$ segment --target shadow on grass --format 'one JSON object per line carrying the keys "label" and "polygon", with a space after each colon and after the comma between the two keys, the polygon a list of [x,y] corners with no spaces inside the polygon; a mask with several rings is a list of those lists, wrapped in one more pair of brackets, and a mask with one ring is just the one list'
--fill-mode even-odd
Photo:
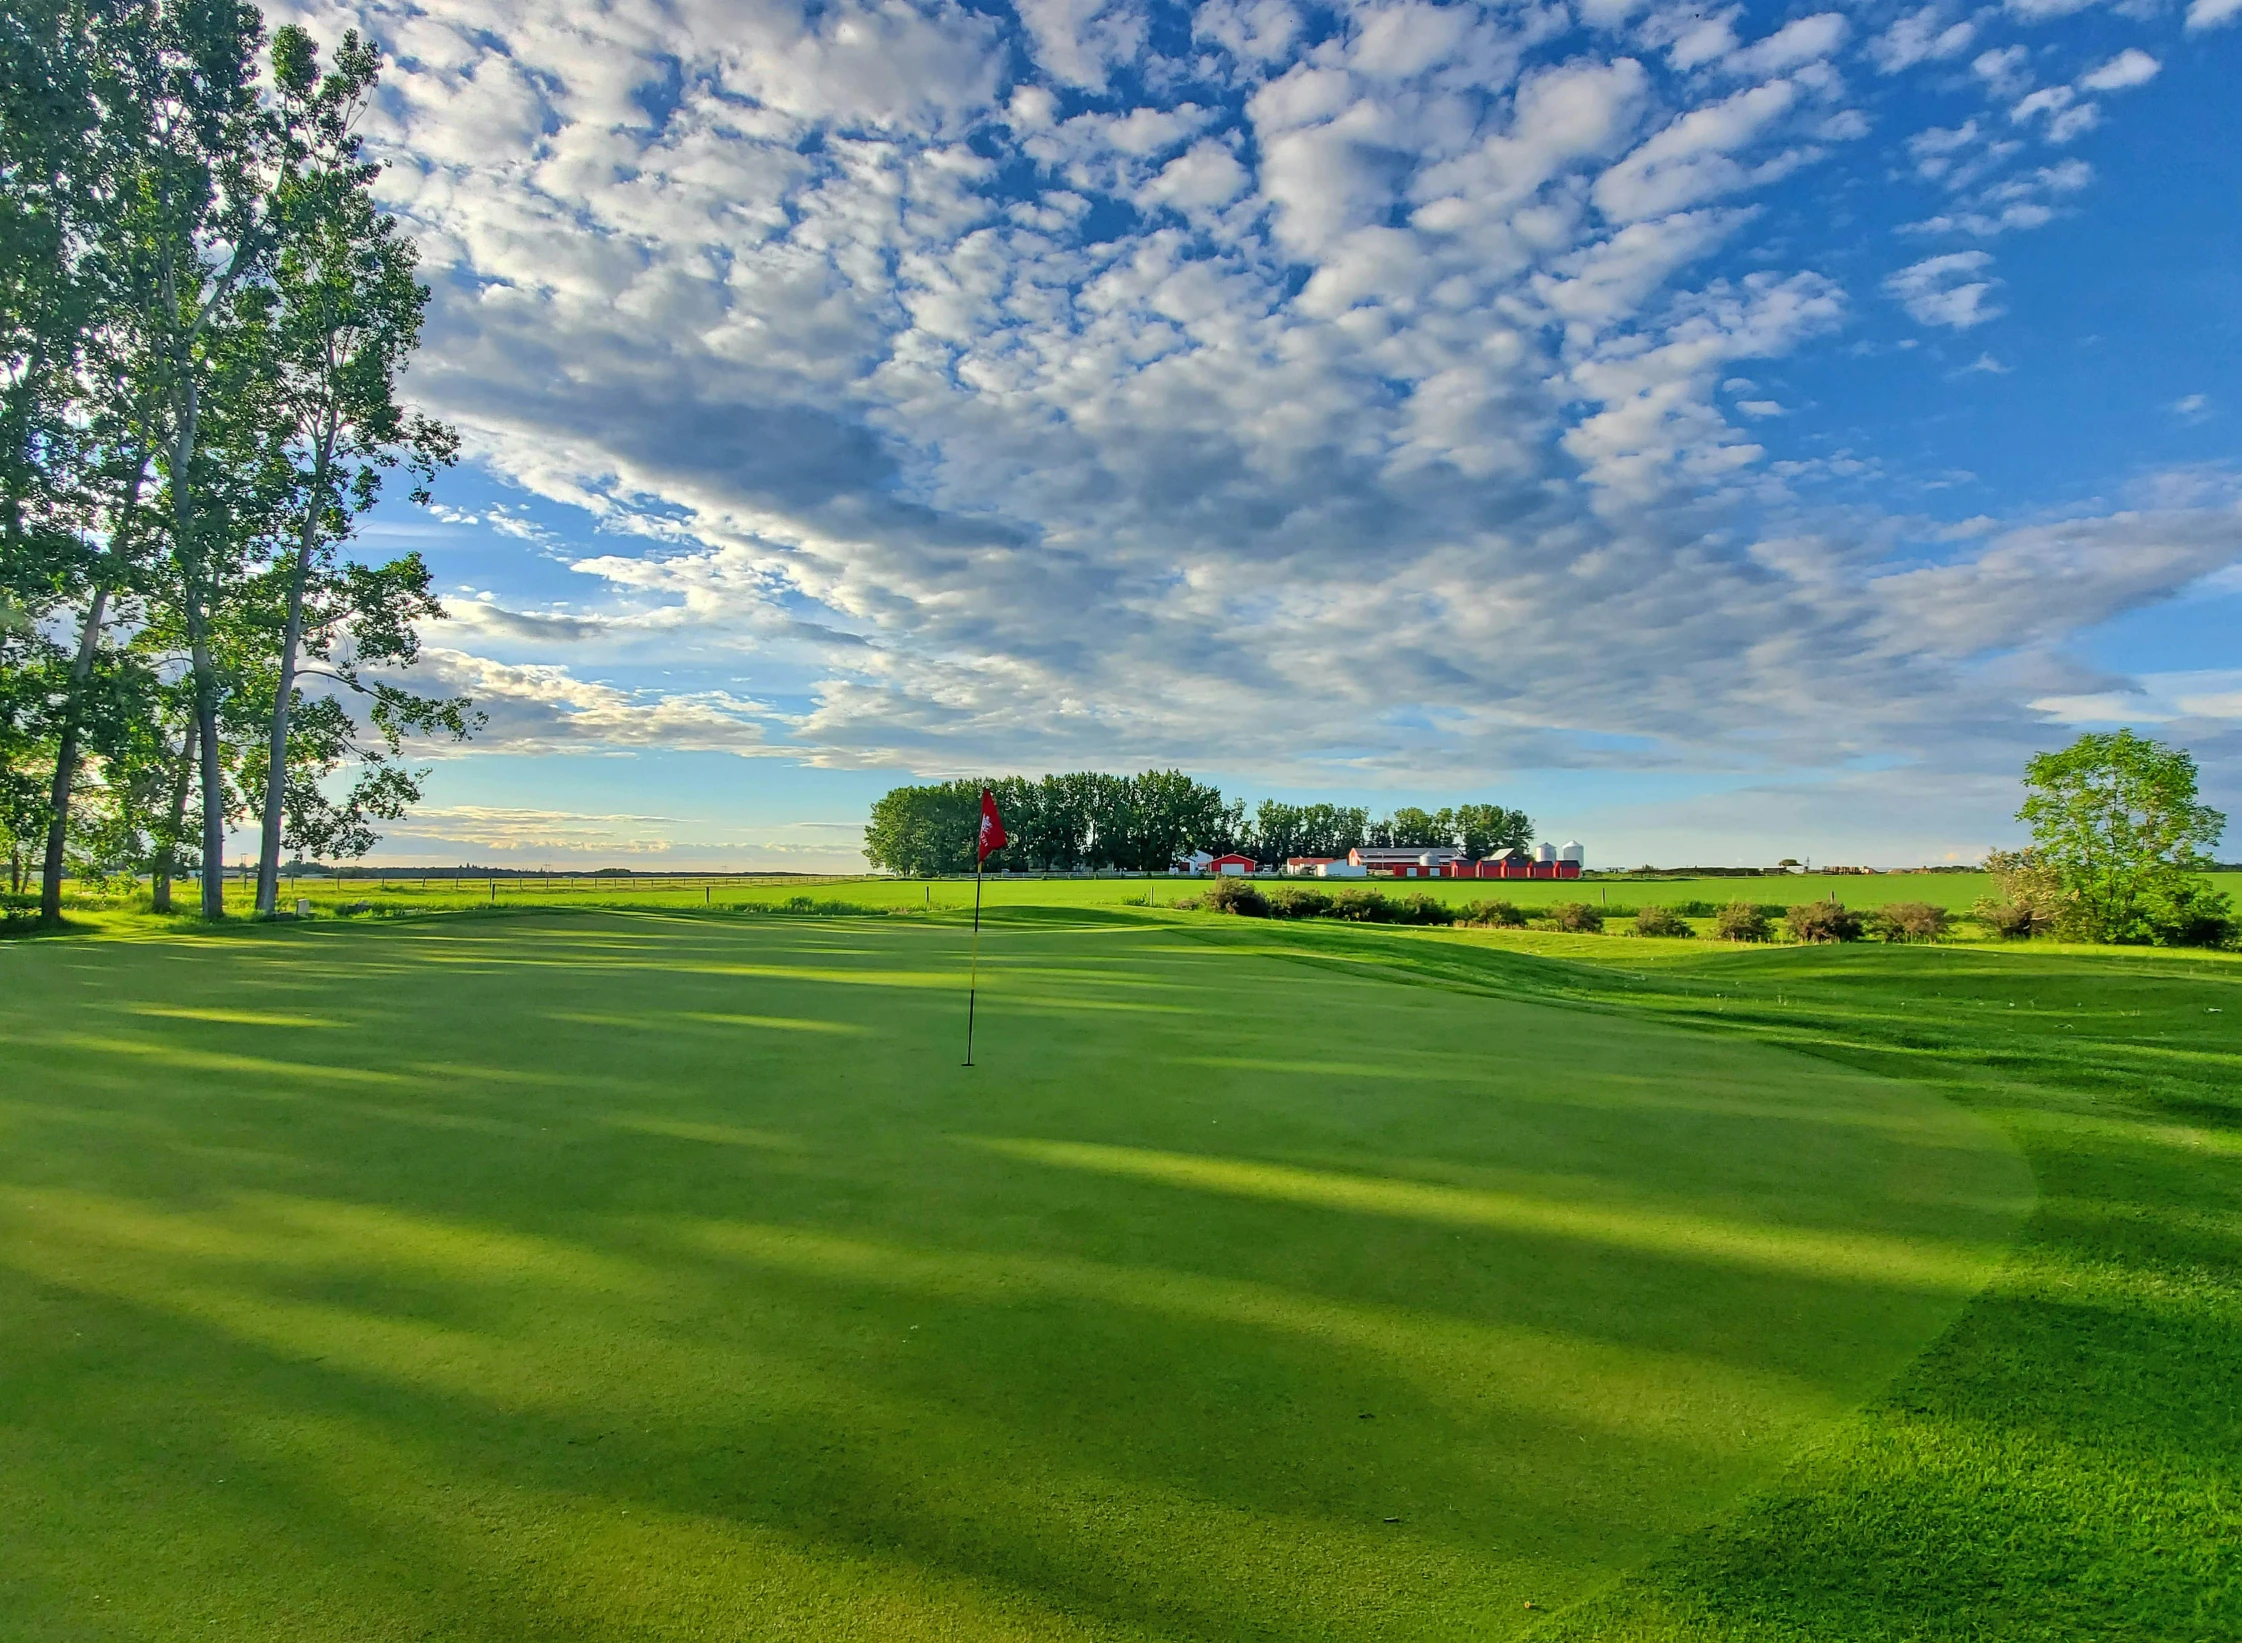
{"label": "shadow on grass", "polygon": [[1744,1640],[2209,1639],[2242,1636],[2242,1150],[2229,1145],[2242,1087],[2242,966],[2229,958],[2031,951],[1831,950],[1708,956],[1684,966],[1624,973],[1374,938],[1362,952],[1307,951],[1310,963],[1371,964],[1439,986],[1539,997],[1589,1010],[1641,1012],[1713,1033],[1740,1033],[1816,1058],[1927,1081],[2001,1124],[2027,1152],[2042,1201],[2001,1275],[1882,1401],[1756,1499],[1564,1619],[1548,1634],[1567,1643]]}

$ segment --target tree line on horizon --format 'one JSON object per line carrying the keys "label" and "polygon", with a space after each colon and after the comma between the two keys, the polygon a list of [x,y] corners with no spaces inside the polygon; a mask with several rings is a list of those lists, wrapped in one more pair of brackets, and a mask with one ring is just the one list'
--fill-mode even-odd
{"label": "tree line on horizon", "polygon": [[[253,819],[259,835],[258,911],[274,911],[282,850],[350,860],[419,798],[423,774],[404,762],[408,737],[466,738],[480,721],[466,698],[414,693],[396,682],[418,653],[416,624],[443,614],[419,555],[361,564],[343,551],[391,472],[402,469],[416,502],[457,450],[452,430],[400,404],[397,383],[418,344],[429,290],[416,279],[417,247],[378,206],[358,133],[382,71],[378,49],[347,32],[325,66],[309,34],[291,25],[266,38],[259,10],[238,0],[11,0],[0,23],[0,838],[15,893],[36,874],[44,918],[59,917],[63,878],[149,873],[158,911],[170,908],[172,879],[221,862],[229,827]],[[201,912],[224,917],[222,875],[202,873]]]}
{"label": "tree line on horizon", "polygon": [[1375,819],[1365,807],[1261,801],[1255,806],[1173,769],[1126,776],[1094,772],[1001,777],[898,786],[873,803],[863,851],[874,868],[907,876],[940,876],[974,871],[981,790],[993,792],[1010,841],[989,863],[996,870],[1159,872],[1197,848],[1220,854],[1236,851],[1272,863],[1296,856],[1340,857],[1355,847],[1455,847],[1476,858],[1506,848],[1525,850],[1532,842],[1532,821],[1525,811],[1472,802],[1431,811],[1407,806]]}

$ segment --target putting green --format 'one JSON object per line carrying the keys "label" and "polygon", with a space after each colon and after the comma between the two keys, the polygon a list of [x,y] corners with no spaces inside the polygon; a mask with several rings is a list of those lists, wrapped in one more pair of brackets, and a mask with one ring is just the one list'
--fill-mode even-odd
{"label": "putting green", "polygon": [[11,1030],[0,1102],[0,1638],[1481,1638],[1514,1635],[1726,1506],[1890,1379],[1984,1280],[2030,1197],[2024,1165],[1988,1127],[1921,1090],[1729,1040],[1352,976],[1203,944],[1162,922],[1009,924],[985,938],[978,1068],[959,1067],[964,932],[914,923],[594,914],[17,947],[0,953]]}

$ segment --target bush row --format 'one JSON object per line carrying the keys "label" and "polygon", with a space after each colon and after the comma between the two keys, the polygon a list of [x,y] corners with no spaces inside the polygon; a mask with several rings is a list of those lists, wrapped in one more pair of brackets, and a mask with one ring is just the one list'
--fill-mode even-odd
{"label": "bush row", "polygon": [[[1560,931],[1598,933],[1630,911],[1577,902],[1562,903],[1530,911],[1504,899],[1455,904],[1423,893],[1394,897],[1369,889],[1355,888],[1334,892],[1294,884],[1264,888],[1244,879],[1224,879],[1212,884],[1202,897],[1175,904],[1248,917],[1286,919],[1319,918],[1398,925],[1522,928],[1534,923]],[[1893,942],[1933,942],[1947,935],[1953,916],[1945,909],[1923,902],[1898,903],[1864,913],[1830,900],[1787,907],[1738,901],[1716,908],[1702,902],[1632,909],[1632,933],[1645,937],[1688,938],[1697,934],[1688,917],[1711,917],[1718,939],[1760,943],[1774,938],[1778,920],[1791,940],[1803,943],[1846,942],[1872,938]]]}

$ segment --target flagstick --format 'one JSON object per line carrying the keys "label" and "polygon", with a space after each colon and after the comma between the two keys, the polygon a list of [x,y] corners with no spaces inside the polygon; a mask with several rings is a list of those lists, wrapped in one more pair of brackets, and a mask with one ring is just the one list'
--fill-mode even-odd
{"label": "flagstick", "polygon": [[976,874],[976,892],[969,987],[969,1011],[965,1066],[973,1066],[972,1053],[975,1013],[977,1001],[977,971],[978,937],[980,923],[983,864],[977,861]]}

